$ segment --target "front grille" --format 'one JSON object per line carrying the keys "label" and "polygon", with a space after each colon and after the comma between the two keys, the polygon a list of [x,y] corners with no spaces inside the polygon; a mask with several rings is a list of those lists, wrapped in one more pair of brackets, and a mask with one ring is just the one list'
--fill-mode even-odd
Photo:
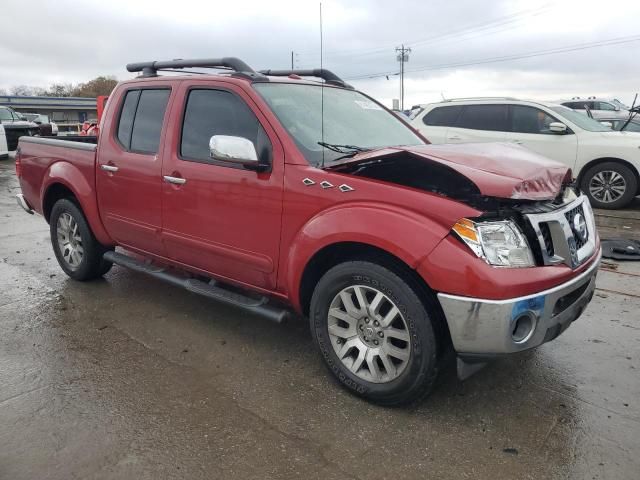
{"label": "front grille", "polygon": [[544,265],[552,265],[560,263],[564,263],[572,268],[576,268],[591,256],[595,250],[596,238],[595,224],[589,203],[585,196],[581,195],[573,201],[552,211],[537,213],[527,213],[523,216],[529,221],[531,228],[535,234]]}
{"label": "front grille", "polygon": [[579,249],[583,247],[586,243],[588,239],[588,229],[585,238],[581,237],[579,233],[575,230],[574,225],[574,220],[576,215],[580,214],[584,220],[584,212],[581,204],[565,213],[565,216],[573,233],[576,244],[576,248]]}
{"label": "front grille", "polygon": [[548,223],[544,222],[539,224],[540,229],[544,242],[545,250],[548,256],[553,257],[555,252],[554,253],[554,248],[550,229]]}

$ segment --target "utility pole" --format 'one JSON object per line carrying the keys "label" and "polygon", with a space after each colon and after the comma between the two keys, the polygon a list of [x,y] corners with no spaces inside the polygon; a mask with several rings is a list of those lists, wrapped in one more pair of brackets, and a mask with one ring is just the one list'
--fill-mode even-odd
{"label": "utility pole", "polygon": [[402,43],[401,47],[396,47],[397,59],[400,63],[400,109],[404,111],[404,65],[409,59],[409,54],[412,48],[406,47]]}
{"label": "utility pole", "polygon": [[294,70],[294,52],[292,49],[291,54],[291,69]]}

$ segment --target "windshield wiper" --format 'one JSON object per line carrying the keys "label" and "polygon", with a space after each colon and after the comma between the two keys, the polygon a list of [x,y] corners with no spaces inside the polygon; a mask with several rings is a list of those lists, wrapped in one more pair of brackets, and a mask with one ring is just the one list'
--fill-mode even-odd
{"label": "windshield wiper", "polygon": [[345,158],[349,158],[354,156],[359,153],[371,150],[371,149],[354,145],[350,145],[332,144],[325,142],[316,142],[320,145],[332,151],[344,154],[332,160],[332,163],[340,160]]}

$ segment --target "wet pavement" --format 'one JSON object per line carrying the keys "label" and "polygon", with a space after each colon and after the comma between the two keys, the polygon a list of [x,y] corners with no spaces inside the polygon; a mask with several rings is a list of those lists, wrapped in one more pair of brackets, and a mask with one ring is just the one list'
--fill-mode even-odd
{"label": "wet pavement", "polygon": [[[596,296],[584,315],[558,339],[532,352],[497,361],[466,381],[459,382],[451,369],[441,376],[437,389],[425,402],[411,408],[390,409],[373,406],[346,393],[331,380],[312,346],[306,323],[297,320],[281,327],[233,308],[220,305],[116,266],[103,280],[80,284],[67,278],[59,268],[50,247],[46,222],[19,210],[12,197],[18,190],[11,160],[0,161],[0,479],[188,478],[255,479],[285,478],[326,479],[481,478],[504,479],[639,479],[640,471],[640,263],[610,264],[599,274]],[[640,238],[633,227],[625,231]]]}

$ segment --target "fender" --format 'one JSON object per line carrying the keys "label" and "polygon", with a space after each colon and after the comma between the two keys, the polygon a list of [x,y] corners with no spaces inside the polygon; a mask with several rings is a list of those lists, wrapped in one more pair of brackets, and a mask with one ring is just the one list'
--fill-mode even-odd
{"label": "fender", "polygon": [[286,278],[284,282],[289,293],[289,300],[297,310],[301,311],[300,298],[300,285],[305,267],[317,252],[330,245],[343,242],[355,242],[367,244],[381,249],[397,257],[411,267],[415,269],[420,263],[448,233],[450,228],[418,213],[391,205],[375,202],[363,202],[358,204],[351,203],[338,205],[317,214],[300,229],[291,243],[285,271]]}
{"label": "fender", "polygon": [[[47,170],[43,178],[40,196],[42,204],[41,211],[44,210],[44,201],[50,187],[56,184],[62,184],[72,192],[78,200],[92,231],[99,242],[105,245],[114,245],[115,243],[106,231],[100,219],[95,191],[95,186],[90,185],[85,176],[79,168],[68,162],[64,161],[59,161],[52,164]],[[94,164],[91,169],[95,168]]]}

